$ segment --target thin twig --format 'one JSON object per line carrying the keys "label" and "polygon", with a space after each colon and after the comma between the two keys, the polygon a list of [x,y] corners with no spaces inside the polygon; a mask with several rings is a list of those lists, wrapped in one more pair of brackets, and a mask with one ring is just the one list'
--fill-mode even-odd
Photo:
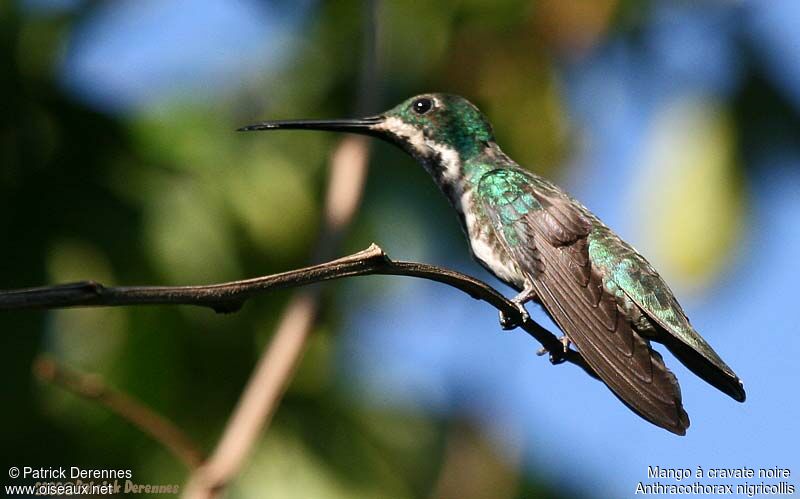
{"label": "thin twig", "polygon": [[49,356],[43,355],[34,360],[33,371],[36,377],[45,382],[52,383],[88,400],[96,401],[136,427],[162,445],[190,469],[196,469],[203,461],[203,454],[188,436],[171,422],[140,401],[105,384],[100,377],[64,367]]}
{"label": "thin twig", "polygon": [[[206,463],[189,478],[184,496],[191,499],[205,499],[217,496],[240,470],[247,456],[256,443],[259,435],[267,428],[299,364],[318,317],[320,306],[319,288],[311,287],[294,293],[269,344],[264,351],[240,398],[216,447]],[[345,234],[360,204],[368,170],[369,142],[365,136],[348,136],[340,141],[331,158],[322,224],[312,258],[315,262],[329,260],[337,254],[340,241]],[[364,45],[357,113],[362,114],[372,110],[377,94],[377,14],[381,4],[378,0],[363,0]]]}
{"label": "thin twig", "polygon": [[209,498],[218,496],[241,469],[249,453],[258,441],[259,436],[270,422],[276,410],[302,356],[318,312],[317,292],[312,289],[294,295],[284,313],[275,334],[263,352],[214,450],[206,462],[190,476],[185,489],[184,498]]}
{"label": "thin twig", "polygon": [[[256,294],[342,278],[367,275],[392,275],[416,277],[443,283],[460,290],[476,299],[484,301],[518,322],[522,320],[518,308],[498,291],[484,282],[462,273],[429,264],[391,260],[379,246],[372,244],[365,250],[328,262],[282,273],[244,280],[202,286],[154,287],[106,287],[94,281],[66,285],[0,292],[0,309],[85,307],[90,306],[121,306],[146,304],[177,305],[196,305],[224,311],[234,310]],[[563,354],[563,344],[555,335],[528,317],[520,327],[540,342],[553,357],[578,365],[594,377],[597,377],[578,352],[571,350]]]}

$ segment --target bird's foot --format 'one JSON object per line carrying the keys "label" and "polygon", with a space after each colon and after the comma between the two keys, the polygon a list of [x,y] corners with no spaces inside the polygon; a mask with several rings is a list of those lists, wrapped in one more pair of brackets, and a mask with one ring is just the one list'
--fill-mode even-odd
{"label": "bird's foot", "polygon": [[519,313],[519,318],[513,317],[501,310],[499,313],[499,320],[502,330],[512,330],[520,326],[529,320],[530,316],[523,304],[515,300],[511,300],[516,306]]}
{"label": "bird's foot", "polygon": [[565,362],[568,351],[571,344],[570,340],[564,334],[560,339],[562,346],[562,351],[556,352],[550,352],[547,348],[543,346],[539,348],[536,352],[537,356],[542,356],[549,353],[549,359],[552,364],[555,365]]}
{"label": "bird's foot", "polygon": [[534,298],[535,296],[532,285],[526,284],[522,292],[510,301],[515,305],[519,312],[519,321],[511,317],[503,311],[499,311],[499,317],[501,328],[505,330],[511,330],[522,325],[530,319],[530,315],[524,307],[524,303]]}

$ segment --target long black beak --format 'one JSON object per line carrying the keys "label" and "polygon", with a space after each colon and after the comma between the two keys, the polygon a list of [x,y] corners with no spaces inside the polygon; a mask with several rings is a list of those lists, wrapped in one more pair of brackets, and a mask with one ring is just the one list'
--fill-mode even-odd
{"label": "long black beak", "polygon": [[371,135],[376,134],[375,126],[381,123],[386,119],[382,116],[371,116],[371,117],[348,119],[316,120],[284,120],[266,121],[243,127],[236,131],[253,131],[287,129],[322,130],[330,131],[347,132]]}

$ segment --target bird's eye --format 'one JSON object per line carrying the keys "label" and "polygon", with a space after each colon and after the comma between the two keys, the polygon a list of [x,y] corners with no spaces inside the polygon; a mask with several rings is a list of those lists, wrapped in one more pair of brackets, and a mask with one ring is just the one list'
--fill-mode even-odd
{"label": "bird's eye", "polygon": [[422,115],[428,112],[433,106],[433,101],[429,98],[421,98],[416,100],[412,104],[412,108],[416,114]]}

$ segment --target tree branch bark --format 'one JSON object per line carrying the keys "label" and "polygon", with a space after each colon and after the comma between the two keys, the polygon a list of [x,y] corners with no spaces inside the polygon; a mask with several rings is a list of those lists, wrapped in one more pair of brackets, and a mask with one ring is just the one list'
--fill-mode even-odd
{"label": "tree branch bark", "polygon": [[[0,292],[0,310],[23,309],[43,309],[77,307],[147,305],[192,305],[210,308],[218,312],[232,312],[238,310],[246,300],[260,293],[301,286],[323,281],[366,275],[392,275],[416,277],[443,283],[460,290],[474,298],[485,302],[519,322],[522,318],[517,307],[497,290],[480,280],[456,271],[422,263],[392,260],[379,246],[373,244],[365,250],[328,262],[282,273],[249,279],[209,285],[168,287],[160,286],[108,287],[93,281]],[[576,350],[563,351],[563,344],[554,334],[529,318],[519,326],[543,345],[553,359],[564,360],[580,367],[593,377],[598,378]]]}

